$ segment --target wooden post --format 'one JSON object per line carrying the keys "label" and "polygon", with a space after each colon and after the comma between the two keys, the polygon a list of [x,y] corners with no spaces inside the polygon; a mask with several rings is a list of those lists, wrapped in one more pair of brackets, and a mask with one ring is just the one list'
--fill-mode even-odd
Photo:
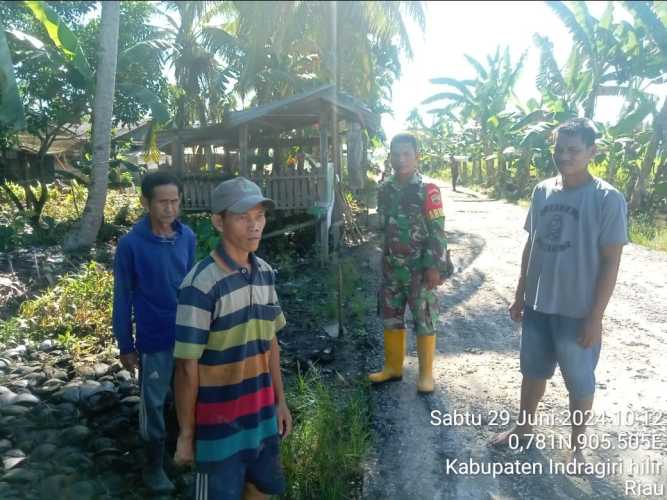
{"label": "wooden post", "polygon": [[184,171],[184,148],[182,143],[180,137],[176,137],[178,138],[172,143],[172,163],[176,174],[179,179],[183,177]]}
{"label": "wooden post", "polygon": [[223,171],[225,175],[230,175],[232,172],[232,164],[231,151],[229,150],[229,146],[225,145],[224,147],[223,162]]}
{"label": "wooden post", "polygon": [[339,134],[339,121],[336,107],[334,104],[331,109],[331,125],[332,147],[332,152],[334,168],[334,204],[332,217],[333,239],[333,244],[334,252],[338,252],[343,228],[342,224],[345,201],[342,199],[341,184],[342,180],[341,151],[341,146]]}
{"label": "wooden post", "polygon": [[466,157],[461,160],[460,165],[460,180],[461,184],[467,184],[468,178],[467,169],[468,165],[468,161],[467,157]]}
{"label": "wooden post", "polygon": [[335,181],[338,188],[338,182],[342,181],[341,164],[341,149],[339,123],[336,107],[332,105],[331,120],[332,151],[335,175],[339,178]]}
{"label": "wooden post", "polygon": [[[321,172],[327,179],[328,159],[328,121],[327,110],[324,108],[320,110],[319,124],[320,142],[320,166]],[[320,221],[320,230],[319,232],[321,265],[325,265],[329,258],[329,236],[326,213]],[[327,188],[329,187],[325,180],[325,189],[322,195],[322,199],[326,199],[328,195]]]}
{"label": "wooden post", "polygon": [[248,177],[248,125],[241,125],[239,132],[239,172],[241,176]]}

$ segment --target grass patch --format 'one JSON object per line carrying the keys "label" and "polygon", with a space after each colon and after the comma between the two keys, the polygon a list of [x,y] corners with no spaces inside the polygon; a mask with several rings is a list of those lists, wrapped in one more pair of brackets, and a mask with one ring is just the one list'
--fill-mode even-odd
{"label": "grass patch", "polygon": [[[342,280],[342,306],[345,321],[361,321],[368,309],[376,307],[375,295],[369,295],[364,290],[364,284],[356,262],[351,258],[344,258],[340,260]],[[325,295],[324,300],[313,304],[317,316],[325,322],[337,320],[338,267],[334,264],[323,270],[320,277],[324,282]]]}
{"label": "grass patch", "polygon": [[658,220],[650,214],[642,214],[631,215],[629,226],[629,236],[631,242],[641,245],[653,250],[667,251],[667,225],[660,224]]}
{"label": "grass patch", "polygon": [[84,353],[112,343],[111,316],[113,289],[113,275],[96,262],[92,261],[82,267],[78,273],[64,275],[50,288],[37,298],[26,301],[21,305],[17,316],[0,322],[0,342],[5,344],[21,342],[28,340],[38,341],[49,338],[56,338],[75,355]]}
{"label": "grass patch", "polygon": [[287,478],[288,487],[282,499],[307,499],[336,500],[353,498],[352,492],[358,492],[362,475],[361,460],[368,450],[370,443],[369,412],[364,386],[356,386],[350,389],[324,382],[316,372],[311,371],[304,375],[299,375],[293,383],[288,386],[287,399],[293,414],[295,424],[293,434],[286,439],[281,448],[282,462]]}

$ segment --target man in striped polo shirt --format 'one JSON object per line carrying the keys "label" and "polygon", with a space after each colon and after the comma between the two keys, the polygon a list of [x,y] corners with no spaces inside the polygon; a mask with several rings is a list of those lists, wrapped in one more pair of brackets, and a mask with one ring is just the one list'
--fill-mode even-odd
{"label": "man in striped polo shirt", "polygon": [[285,483],[279,460],[279,440],[291,431],[291,416],[285,401],[276,334],[286,323],[277,298],[273,268],[254,254],[259,245],[265,222],[266,210],[273,207],[273,201],[264,197],[256,184],[241,176],[221,183],[211,195],[212,223],[220,235],[220,244],[209,256],[196,264],[181,285],[176,323],[175,369],[175,396],[180,428],[175,459],[180,464],[196,462],[197,470],[195,498],[215,500],[258,499],[282,493]]}

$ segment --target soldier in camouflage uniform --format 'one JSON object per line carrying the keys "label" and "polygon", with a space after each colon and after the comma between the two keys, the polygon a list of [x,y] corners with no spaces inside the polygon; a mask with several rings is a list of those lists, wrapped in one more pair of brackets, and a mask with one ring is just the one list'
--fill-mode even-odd
{"label": "soldier in camouflage uniform", "polygon": [[433,392],[432,366],[435,350],[435,333],[434,326],[438,313],[434,290],[450,272],[447,258],[443,207],[439,189],[436,185],[423,182],[422,177],[417,171],[418,156],[416,138],[409,134],[399,134],[392,139],[390,152],[394,175],[379,188],[378,207],[381,229],[384,235],[382,266],[383,280],[379,299],[384,324],[385,360],[384,370],[369,376],[371,382],[377,383],[401,379],[405,348],[406,332],[404,318],[406,304],[410,306],[415,323],[419,363],[419,378],[417,386],[419,392]]}

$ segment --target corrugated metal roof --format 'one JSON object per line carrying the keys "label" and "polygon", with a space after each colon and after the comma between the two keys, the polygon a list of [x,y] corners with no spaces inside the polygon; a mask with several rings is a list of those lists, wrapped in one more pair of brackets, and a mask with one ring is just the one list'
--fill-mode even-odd
{"label": "corrugated metal roof", "polygon": [[364,127],[374,131],[379,129],[380,123],[379,116],[373,113],[362,101],[342,92],[336,92],[334,84],[329,84],[309,91],[256,107],[228,113],[223,123],[197,128],[163,131],[158,134],[160,143],[171,143],[176,137],[180,137],[184,144],[194,144],[214,141],[221,144],[238,144],[239,128],[246,124],[251,132],[260,132],[264,130],[283,131],[302,128],[318,123],[320,110],[325,102],[334,106],[340,118],[349,121],[357,121]]}

